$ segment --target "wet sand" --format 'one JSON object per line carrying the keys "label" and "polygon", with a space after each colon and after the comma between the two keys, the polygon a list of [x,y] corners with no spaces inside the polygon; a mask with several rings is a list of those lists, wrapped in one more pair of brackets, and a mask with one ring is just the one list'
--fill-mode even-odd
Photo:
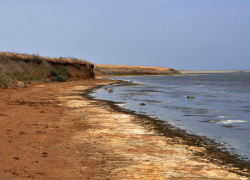
{"label": "wet sand", "polygon": [[0,112],[0,121],[1,125],[0,138],[1,147],[0,152],[0,179],[123,179],[206,179],[247,179],[250,171],[243,167],[239,168],[233,166],[233,164],[225,163],[220,159],[208,152],[206,148],[192,141],[193,137],[179,136],[178,132],[169,130],[158,121],[128,112],[118,108],[111,102],[92,100],[87,95],[91,89],[101,86],[118,82],[109,80],[96,79],[92,80],[59,83],[39,84],[23,89],[1,89]]}

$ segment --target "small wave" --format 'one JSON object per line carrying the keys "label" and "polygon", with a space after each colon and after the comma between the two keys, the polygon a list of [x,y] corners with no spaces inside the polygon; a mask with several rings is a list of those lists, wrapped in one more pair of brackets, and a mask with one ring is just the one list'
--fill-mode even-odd
{"label": "small wave", "polygon": [[222,120],[218,123],[239,123],[246,122],[248,121],[242,120]]}
{"label": "small wave", "polygon": [[227,115],[229,116],[217,116],[217,118],[224,118],[233,117],[237,117],[235,116],[231,116]]}
{"label": "small wave", "polygon": [[247,122],[249,121],[241,120],[204,120],[206,121],[201,121],[199,122],[208,123],[219,123],[223,124],[236,123],[240,123]]}
{"label": "small wave", "polygon": [[154,115],[150,115],[149,117],[159,119],[159,118],[163,118],[165,116],[161,115],[157,115],[159,116]]}
{"label": "small wave", "polygon": [[128,103],[122,103],[118,104],[115,104],[121,107],[125,107]]}

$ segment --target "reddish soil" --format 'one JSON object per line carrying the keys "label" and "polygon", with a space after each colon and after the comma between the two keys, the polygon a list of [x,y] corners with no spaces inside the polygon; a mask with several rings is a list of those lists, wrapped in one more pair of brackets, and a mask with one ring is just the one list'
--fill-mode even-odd
{"label": "reddish soil", "polygon": [[60,145],[71,136],[71,132],[79,129],[78,125],[70,125],[68,126],[61,122],[65,112],[69,108],[62,106],[60,106],[57,98],[61,89],[66,89],[78,85],[92,86],[92,80],[87,80],[82,82],[77,81],[65,83],[52,83],[33,86],[23,89],[0,89],[1,96],[0,99],[0,121],[1,125],[0,138],[0,156],[0,179],[17,179],[24,178],[47,179],[61,179],[64,175],[67,166],[73,166],[69,161],[64,159],[64,152],[69,149]]}
{"label": "reddish soil", "polygon": [[229,167],[210,162],[203,158],[193,155],[193,152],[203,152],[203,148],[193,147],[178,143],[173,143],[177,141],[181,142],[181,139],[176,140],[158,135],[133,122],[136,117],[132,115],[123,114],[115,111],[102,101],[90,100],[85,97],[81,96],[86,90],[102,85],[114,83],[115,81],[97,79],[62,83],[37,84],[21,89],[0,89],[1,96],[0,101],[0,179],[6,180],[17,179],[122,179],[176,179],[180,178],[189,179],[222,179],[226,178],[239,179],[245,177],[229,172]]}

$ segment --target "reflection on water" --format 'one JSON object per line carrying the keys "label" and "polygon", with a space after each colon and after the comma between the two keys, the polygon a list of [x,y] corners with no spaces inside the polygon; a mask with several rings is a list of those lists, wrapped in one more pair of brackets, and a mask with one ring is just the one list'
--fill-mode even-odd
{"label": "reflection on water", "polygon": [[[237,153],[245,157],[250,159],[250,110],[250,74],[214,74],[182,76],[158,76],[124,77],[113,77],[117,79],[130,80],[118,85],[112,85],[113,93],[109,94],[104,88],[99,89],[92,95],[98,99],[110,100],[115,102],[119,102],[119,106],[128,109],[171,123],[171,124],[186,130],[191,133],[212,138],[226,145],[227,148],[231,147]],[[191,94],[196,98],[190,99],[186,98]],[[140,105],[142,102],[144,105]]]}

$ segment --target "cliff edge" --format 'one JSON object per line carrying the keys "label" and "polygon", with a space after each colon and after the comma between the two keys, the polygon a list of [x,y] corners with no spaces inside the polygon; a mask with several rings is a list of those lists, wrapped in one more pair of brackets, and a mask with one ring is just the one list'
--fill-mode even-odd
{"label": "cliff edge", "polygon": [[72,59],[66,58],[53,58],[43,57],[36,55],[21,54],[5,52],[0,52],[0,86],[5,88],[15,86],[17,86],[19,81],[23,82],[18,84],[26,85],[32,81],[43,81],[47,82],[54,81],[63,82],[69,80],[78,80],[85,79],[94,78],[94,74],[93,67],[94,69],[94,64],[84,60],[84,61],[73,58]]}

